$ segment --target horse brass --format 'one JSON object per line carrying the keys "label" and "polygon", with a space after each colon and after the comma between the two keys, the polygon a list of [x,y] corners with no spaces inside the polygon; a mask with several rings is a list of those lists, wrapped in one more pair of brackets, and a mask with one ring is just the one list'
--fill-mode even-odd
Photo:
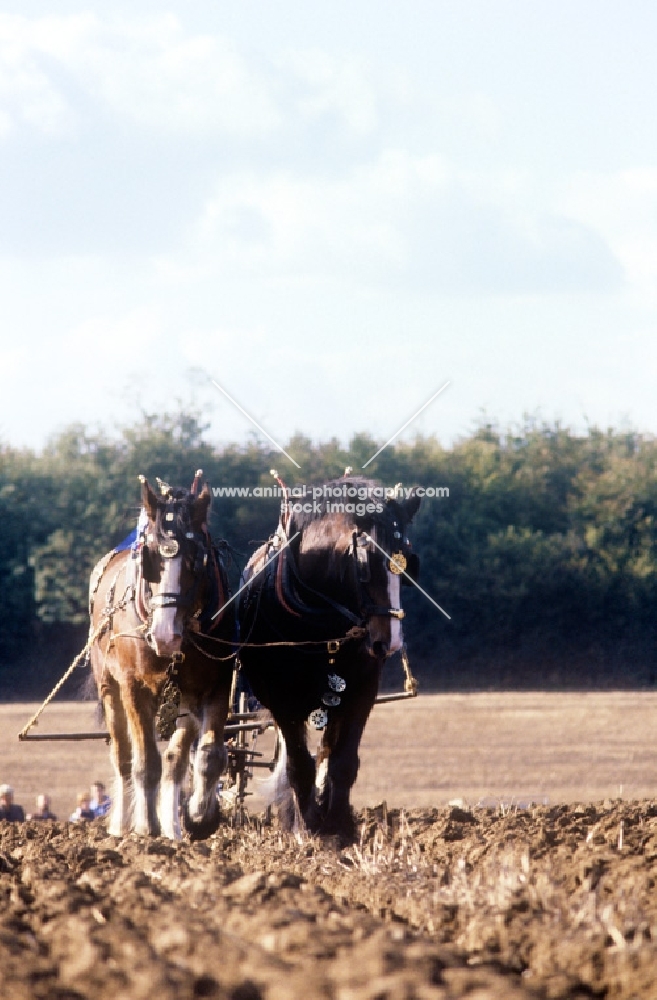
{"label": "horse brass", "polygon": [[390,557],[389,568],[392,573],[396,575],[400,575],[406,569],[407,561],[401,550],[400,552],[395,553]]}
{"label": "horse brass", "polygon": [[317,730],[321,730],[326,727],[328,720],[328,714],[325,709],[319,708],[312,712],[309,717],[310,724]]}

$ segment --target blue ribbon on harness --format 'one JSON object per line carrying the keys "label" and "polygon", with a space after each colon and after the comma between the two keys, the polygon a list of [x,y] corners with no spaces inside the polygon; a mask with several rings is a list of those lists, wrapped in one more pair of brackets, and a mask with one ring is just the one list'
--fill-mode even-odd
{"label": "blue ribbon on harness", "polygon": [[120,552],[124,551],[133,546],[137,539],[137,528],[135,527],[126,538],[123,539],[115,548],[115,552]]}
{"label": "blue ribbon on harness", "polygon": [[148,524],[148,517],[146,512],[142,507],[136,527],[115,547],[115,552],[121,552],[131,548],[133,557],[136,557],[144,540]]}

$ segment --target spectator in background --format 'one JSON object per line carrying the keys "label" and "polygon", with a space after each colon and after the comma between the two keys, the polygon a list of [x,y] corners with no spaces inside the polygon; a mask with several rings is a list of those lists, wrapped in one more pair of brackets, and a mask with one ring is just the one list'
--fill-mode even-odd
{"label": "spectator in background", "polygon": [[51,812],[50,807],[51,803],[50,798],[47,794],[39,794],[36,799],[36,812],[27,815],[27,820],[49,820],[53,821],[58,818]]}
{"label": "spectator in background", "polygon": [[24,809],[19,805],[14,804],[13,799],[14,792],[12,786],[3,783],[0,787],[0,820],[6,820],[12,822],[21,822],[25,820]]}
{"label": "spectator in background", "polygon": [[91,787],[91,796],[90,807],[96,817],[103,817],[107,815],[111,807],[111,800],[110,796],[106,794],[105,785],[99,781],[94,781]]}
{"label": "spectator in background", "polygon": [[96,816],[91,808],[91,795],[87,792],[80,792],[77,797],[77,808],[68,819],[73,822],[93,820]]}

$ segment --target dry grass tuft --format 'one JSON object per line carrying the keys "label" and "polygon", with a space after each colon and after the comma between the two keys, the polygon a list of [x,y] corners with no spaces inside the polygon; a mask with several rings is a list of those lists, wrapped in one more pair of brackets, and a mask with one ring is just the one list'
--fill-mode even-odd
{"label": "dry grass tuft", "polygon": [[391,835],[389,828],[379,821],[375,826],[373,831],[366,821],[361,824],[358,844],[342,852],[341,863],[348,862],[350,866],[367,875],[377,875],[382,873],[395,874],[416,874],[420,871],[426,871],[428,866],[413,835],[404,810],[401,810],[395,835]]}

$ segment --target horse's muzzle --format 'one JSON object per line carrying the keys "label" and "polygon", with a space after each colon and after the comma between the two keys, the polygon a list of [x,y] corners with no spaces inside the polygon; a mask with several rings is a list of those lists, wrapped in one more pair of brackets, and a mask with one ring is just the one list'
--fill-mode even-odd
{"label": "horse's muzzle", "polygon": [[146,633],[146,640],[148,645],[158,657],[170,657],[181,651],[182,641],[182,634],[174,633],[170,638],[162,639],[163,638],[156,639],[152,632]]}

